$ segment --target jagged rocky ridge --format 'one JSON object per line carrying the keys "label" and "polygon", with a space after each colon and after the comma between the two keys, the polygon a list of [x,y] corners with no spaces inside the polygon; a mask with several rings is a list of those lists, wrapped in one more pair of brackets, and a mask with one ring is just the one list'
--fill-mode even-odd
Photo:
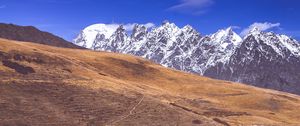
{"label": "jagged rocky ridge", "polygon": [[103,24],[91,25],[83,30],[74,41],[75,44],[95,50],[130,54],[143,57],[151,60],[164,66],[219,79],[234,81],[266,88],[274,89],[291,93],[300,94],[300,44],[295,40],[285,35],[281,35],[270,32],[263,32],[256,28],[249,32],[243,39],[230,28],[220,30],[211,35],[203,36],[189,25],[179,28],[174,23],[164,22],[161,26],[148,30],[145,26],[136,24],[130,36],[121,24],[118,28],[107,27]]}

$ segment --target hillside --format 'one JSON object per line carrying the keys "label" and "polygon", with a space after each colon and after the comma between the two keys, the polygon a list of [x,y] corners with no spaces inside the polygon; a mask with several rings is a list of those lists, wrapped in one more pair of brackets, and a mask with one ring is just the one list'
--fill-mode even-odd
{"label": "hillside", "polygon": [[232,82],[217,80],[169,69],[144,59],[128,55],[87,50],[60,48],[26,42],[21,42],[3,39],[0,40],[0,125],[60,126],[87,125],[105,126],[119,125],[132,126],[151,125],[155,126],[160,125],[167,126],[183,125],[208,126],[261,125],[295,126],[300,125],[300,98],[299,96],[267,89],[263,89]]}
{"label": "hillside", "polygon": [[0,23],[0,38],[11,39],[9,40],[26,41],[31,42],[48,45],[59,47],[72,48],[83,48],[79,46],[77,46],[61,38],[50,33],[41,31],[36,28],[32,26],[20,26],[12,24],[8,24]]}

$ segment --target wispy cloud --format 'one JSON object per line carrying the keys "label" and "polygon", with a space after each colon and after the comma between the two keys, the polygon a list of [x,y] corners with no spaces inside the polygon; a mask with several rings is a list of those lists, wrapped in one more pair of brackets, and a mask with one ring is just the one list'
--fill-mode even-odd
{"label": "wispy cloud", "polygon": [[[105,24],[107,28],[108,27],[111,29],[115,29],[113,30],[117,29],[120,25],[122,25],[124,29],[128,32],[132,32],[134,27],[137,23],[133,23],[123,24],[116,23],[113,23],[109,24]],[[143,25],[147,28],[152,28],[156,25],[154,23],[148,22],[150,23],[141,24],[139,25]]]}
{"label": "wispy cloud", "polygon": [[6,8],[6,5],[0,5],[0,9],[2,9]]}
{"label": "wispy cloud", "polygon": [[262,23],[256,22],[252,24],[247,28],[243,29],[241,33],[239,34],[242,36],[244,36],[248,34],[252,29],[257,28],[262,31],[264,31],[275,28],[279,28],[280,24],[281,23],[274,23],[266,22]]}
{"label": "wispy cloud", "polygon": [[[128,23],[130,24],[126,24],[122,25],[125,27],[123,28],[127,30],[125,31],[132,31],[136,23]],[[151,28],[155,26],[155,24],[150,22],[149,23],[143,24],[141,25],[143,25],[147,28]]]}
{"label": "wispy cloud", "polygon": [[214,4],[214,0],[180,0],[180,3],[169,8],[166,10],[179,12],[192,14],[194,15],[198,15],[203,14],[207,12],[208,8],[209,7]]}

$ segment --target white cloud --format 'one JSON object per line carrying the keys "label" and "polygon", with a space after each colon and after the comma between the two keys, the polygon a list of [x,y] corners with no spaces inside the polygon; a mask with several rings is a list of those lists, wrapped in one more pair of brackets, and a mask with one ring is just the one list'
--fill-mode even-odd
{"label": "white cloud", "polygon": [[201,8],[206,7],[214,3],[212,0],[181,0],[181,3],[177,5],[171,7],[170,9],[176,9],[191,8],[189,7],[196,8]]}
{"label": "white cloud", "polygon": [[[106,29],[105,31],[110,35],[107,36],[110,36],[121,24],[125,30],[130,33],[131,32],[132,32],[134,27],[137,23],[120,24],[119,23],[103,24],[102,23],[93,25],[89,26],[90,27],[92,26],[92,29],[96,27],[96,29],[102,29],[103,25],[104,25]],[[139,25],[144,25],[145,27],[149,29],[154,27],[155,25],[154,23],[148,22],[150,23],[141,24]]]}
{"label": "white cloud", "polygon": [[207,10],[205,9],[215,3],[214,2],[213,0],[181,0],[180,3],[180,4],[175,5],[167,9],[167,10],[176,11],[187,13],[191,13],[196,15],[205,13]]}
{"label": "white cloud", "polygon": [[254,23],[247,28],[243,29],[241,33],[239,34],[242,36],[244,36],[248,34],[252,29],[257,28],[262,31],[264,31],[274,28],[279,28],[280,24],[281,23],[274,23],[266,22],[262,23],[256,22]]}
{"label": "white cloud", "polygon": [[155,27],[155,24],[153,23],[147,23],[145,24],[144,24],[146,28],[151,28]]}

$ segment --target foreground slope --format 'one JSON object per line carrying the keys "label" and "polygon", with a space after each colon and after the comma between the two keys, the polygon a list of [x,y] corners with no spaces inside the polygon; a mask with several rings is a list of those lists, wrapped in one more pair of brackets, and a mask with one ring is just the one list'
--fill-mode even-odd
{"label": "foreground slope", "polygon": [[255,125],[300,125],[300,97],[295,95],[264,89],[258,88],[236,83],[211,79],[169,69],[140,58],[122,54],[88,51],[90,50],[66,49],[36,44],[0,39],[0,125],[65,125],[160,125],[201,125],[205,126],[210,125]]}

